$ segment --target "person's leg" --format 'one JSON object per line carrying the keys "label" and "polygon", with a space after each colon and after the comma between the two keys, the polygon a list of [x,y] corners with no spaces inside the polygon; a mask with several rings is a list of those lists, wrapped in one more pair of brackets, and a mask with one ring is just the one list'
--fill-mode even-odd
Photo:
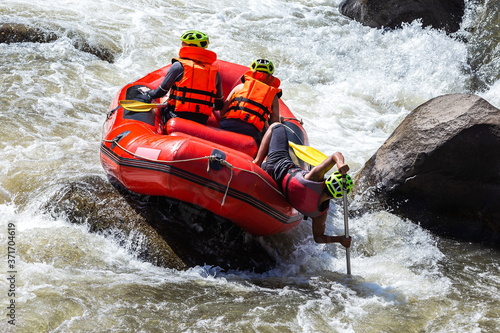
{"label": "person's leg", "polygon": [[266,161],[262,164],[261,168],[265,170],[277,183],[280,187],[283,179],[289,171],[292,168],[296,167],[290,156],[289,149],[290,151],[286,125],[273,127],[273,133],[270,140],[268,152]]}

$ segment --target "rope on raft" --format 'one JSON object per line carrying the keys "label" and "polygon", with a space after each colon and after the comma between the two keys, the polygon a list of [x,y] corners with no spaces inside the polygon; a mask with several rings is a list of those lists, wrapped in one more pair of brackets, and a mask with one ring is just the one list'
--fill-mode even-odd
{"label": "rope on raft", "polygon": [[125,152],[137,158],[158,163],[163,163],[167,164],[174,163],[178,163],[196,161],[205,159],[209,162],[207,166],[207,174],[210,170],[210,161],[215,161],[227,167],[231,171],[229,180],[227,184],[221,204],[222,207],[224,205],[233,176],[233,169],[236,169],[245,172],[253,174],[259,178],[267,185],[277,193],[281,196],[284,197],[282,193],[273,186],[259,174],[253,171],[248,170],[234,166],[230,163],[225,160],[223,160],[216,156],[212,155],[201,157],[181,160],[171,161],[165,161],[153,159],[148,158],[137,154],[132,152],[119,144],[117,139],[112,140],[102,140],[102,142],[115,144],[118,147]]}

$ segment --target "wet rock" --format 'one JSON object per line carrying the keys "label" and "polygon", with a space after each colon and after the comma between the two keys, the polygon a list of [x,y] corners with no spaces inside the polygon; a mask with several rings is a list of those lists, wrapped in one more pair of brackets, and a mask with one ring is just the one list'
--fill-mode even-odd
{"label": "wet rock", "polygon": [[142,196],[129,192],[118,183],[112,180],[114,186],[107,180],[97,177],[86,177],[82,179],[65,184],[47,203],[44,208],[55,216],[63,216],[73,223],[88,224],[90,232],[99,232],[118,240],[120,244],[141,259],[157,265],[181,270],[198,265],[210,265],[228,269],[235,269],[262,272],[276,265],[273,257],[263,248],[258,239],[245,233],[233,223],[219,219],[208,212],[187,204],[169,200],[163,197]]}
{"label": "wet rock", "polygon": [[[61,37],[61,34],[53,32],[40,28],[22,24],[6,23],[0,25],[0,43],[7,43],[5,44],[16,43],[30,42],[39,43],[46,43],[54,41]],[[68,32],[68,37],[72,40],[73,46],[77,49],[97,56],[100,59],[112,63],[114,62],[114,55],[112,51],[102,46],[96,46],[89,43],[75,32]]]}
{"label": "wet rock", "polygon": [[30,26],[19,24],[14,24],[0,24],[0,43],[8,43],[6,44],[15,43],[28,42],[45,43],[57,40],[58,36],[54,33],[38,28]]}
{"label": "wet rock", "polygon": [[114,63],[115,56],[113,52],[105,47],[101,45],[95,45],[91,44],[85,40],[82,36],[74,32],[68,32],[68,36],[72,41],[72,45],[77,49],[84,52],[95,55],[97,57],[102,60],[110,63]]}
{"label": "wet rock", "polygon": [[338,9],[342,14],[355,20],[367,26],[377,28],[390,28],[392,29],[401,27],[403,23],[410,23],[415,20],[419,19],[424,27],[429,26],[436,29],[442,29],[449,33],[455,32],[459,29],[464,13],[464,0],[358,0],[343,0]]}
{"label": "wet rock", "polygon": [[357,190],[366,208],[386,208],[442,235],[468,240],[500,242],[500,110],[476,95],[456,94],[437,97],[420,106],[411,112],[358,174],[355,182],[360,185]]}
{"label": "wet rock", "polygon": [[[175,253],[161,237],[147,222],[146,218],[137,212],[120,194],[116,189],[103,179],[96,177],[88,177],[65,185],[46,203],[45,209],[50,211],[54,216],[64,216],[72,223],[87,224],[91,232],[99,232],[112,236],[140,258],[156,265],[178,269],[184,269],[188,267]],[[141,201],[136,201],[139,206]]]}
{"label": "wet rock", "polygon": [[500,13],[498,9],[498,3],[494,1],[478,1],[477,5],[473,8],[471,21],[462,36],[467,43],[469,56],[468,63],[470,65],[472,73],[472,79],[471,89],[474,91],[483,91],[500,79],[500,57],[498,57],[498,51],[500,48],[500,39],[498,33],[498,26],[500,18]]}

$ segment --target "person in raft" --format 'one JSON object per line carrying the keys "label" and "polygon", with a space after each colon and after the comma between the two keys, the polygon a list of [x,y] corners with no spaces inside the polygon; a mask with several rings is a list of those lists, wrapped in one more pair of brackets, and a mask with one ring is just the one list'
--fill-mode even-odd
{"label": "person in raft", "polygon": [[145,96],[144,101],[162,97],[169,93],[167,104],[169,105],[163,110],[163,119],[166,121],[171,118],[178,117],[195,121],[205,125],[207,121],[214,109],[220,110],[224,104],[222,87],[222,83],[218,67],[213,64],[217,59],[217,55],[212,51],[206,49],[209,44],[209,38],[205,33],[195,30],[191,30],[184,33],[180,38],[182,45],[179,52],[179,57],[172,59],[172,64],[163,81],[155,90],[143,89],[142,92]]}
{"label": "person in raft", "polygon": [[[320,164],[308,171],[294,164],[289,154],[289,146],[286,132],[286,128],[283,124],[277,123],[270,126],[265,134],[254,162],[269,174],[276,182],[291,205],[305,216],[312,218],[312,231],[315,242],[320,243],[328,243],[337,242],[348,248],[351,244],[351,238],[343,236],[333,236],[325,235],[326,222],[330,199],[342,197],[342,178],[344,174],[347,182],[346,189],[349,193],[352,188],[352,179],[347,174],[349,167],[344,161],[344,157],[339,151],[333,154]],[[338,171],[330,176],[325,181],[324,174],[337,164]],[[267,160],[263,162],[266,156]]]}
{"label": "person in raft", "polygon": [[258,145],[260,144],[263,134],[268,126],[273,123],[279,122],[280,118],[278,97],[279,99],[283,93],[279,88],[280,80],[273,76],[274,70],[274,66],[271,61],[264,59],[255,59],[250,66],[250,70],[245,72],[241,79],[242,83],[233,88],[227,99],[220,113],[221,119],[218,126],[222,129],[246,135],[253,137]]}

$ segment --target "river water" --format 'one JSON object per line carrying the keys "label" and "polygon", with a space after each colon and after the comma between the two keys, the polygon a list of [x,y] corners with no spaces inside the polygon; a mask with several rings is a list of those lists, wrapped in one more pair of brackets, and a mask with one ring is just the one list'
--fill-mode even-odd
{"label": "river water", "polygon": [[[498,0],[474,1],[474,10],[469,10],[459,38],[412,24],[391,33],[367,28],[338,14],[339,0],[254,0],[236,5],[234,1],[92,0],[1,0],[0,22],[31,24],[57,33],[63,37],[52,43],[0,44],[1,63],[0,126],[0,274],[0,332],[435,332],[500,332],[500,252],[490,247],[441,238],[408,221],[381,210],[349,220],[353,244],[351,252],[352,278],[345,276],[345,251],[336,244],[316,245],[310,235],[310,221],[285,234],[260,239],[266,247],[279,249],[278,267],[264,273],[222,271],[216,267],[200,266],[184,271],[168,270],[138,260],[112,237],[89,233],[87,228],[47,215],[40,208],[60,186],[86,175],[105,176],[98,159],[101,130],[110,101],[120,87],[168,63],[178,50],[180,33],[195,28],[211,35],[211,47],[221,59],[246,65],[255,57],[270,57],[277,66],[276,75],[282,80],[283,100],[304,123],[312,146],[326,153],[342,150],[354,175],[377,150],[406,115],[421,103],[442,94],[471,92],[471,71],[467,61],[472,48],[480,54],[489,52],[477,72],[485,87],[476,93],[500,108],[498,33]],[[71,40],[76,34],[92,44],[110,49],[117,57],[112,64],[75,48]],[[343,212],[331,210],[328,232],[343,233]],[[491,33],[484,42],[468,35],[471,31]],[[9,261],[8,244],[16,251],[15,261]]]}

